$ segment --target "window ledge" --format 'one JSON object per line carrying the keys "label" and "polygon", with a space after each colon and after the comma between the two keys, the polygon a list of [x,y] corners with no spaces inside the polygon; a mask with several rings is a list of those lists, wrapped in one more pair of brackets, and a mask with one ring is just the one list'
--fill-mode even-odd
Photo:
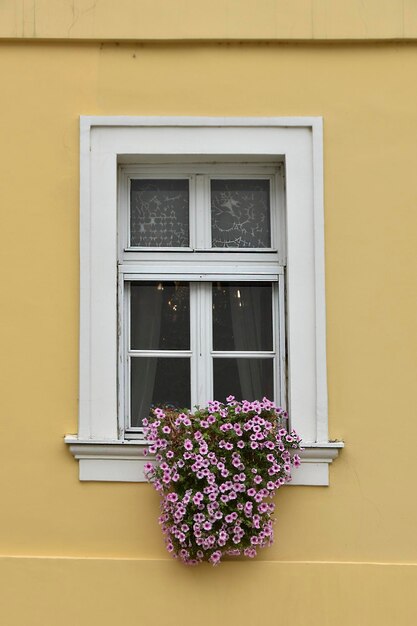
{"label": "window ledge", "polygon": [[[109,440],[96,440],[80,439],[75,435],[66,435],[65,440],[71,453],[79,462],[79,477],[81,481],[143,482],[146,480],[143,472],[144,464],[148,461],[152,461],[153,457],[144,455],[144,451],[147,446],[143,441]],[[301,466],[293,471],[293,479],[291,485],[329,486],[329,465],[338,455],[340,449],[344,447],[344,443],[340,441],[330,441],[332,442],[304,443],[304,450],[300,453],[301,459]]]}

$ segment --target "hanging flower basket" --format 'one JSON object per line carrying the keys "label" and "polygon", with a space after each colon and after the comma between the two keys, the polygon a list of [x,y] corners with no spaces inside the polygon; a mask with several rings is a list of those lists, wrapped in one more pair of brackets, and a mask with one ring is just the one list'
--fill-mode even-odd
{"label": "hanging flower basket", "polygon": [[259,548],[271,545],[273,541],[274,505],[272,499],[277,489],[291,480],[291,467],[300,465],[300,457],[293,452],[300,449],[300,439],[295,431],[288,432],[285,427],[287,413],[265,398],[261,401],[239,402],[229,395],[226,405],[216,401],[210,402],[207,408],[196,410],[193,414],[155,408],[149,420],[145,420],[145,434],[150,443],[148,453],[156,456],[157,464],[147,463],[144,472],[161,496],[161,515],[159,519],[166,541],[168,551],[185,563],[192,565],[206,560],[216,566],[224,555],[255,557]]}

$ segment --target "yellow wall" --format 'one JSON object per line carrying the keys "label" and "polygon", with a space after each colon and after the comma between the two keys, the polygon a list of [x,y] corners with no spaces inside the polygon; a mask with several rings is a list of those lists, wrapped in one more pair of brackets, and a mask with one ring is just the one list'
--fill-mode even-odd
{"label": "yellow wall", "polygon": [[[280,612],[295,625],[410,626],[416,624],[415,597],[417,550],[415,480],[416,468],[417,280],[417,44],[154,44],[6,42],[0,45],[1,299],[1,437],[0,594],[0,624],[5,626],[115,624],[223,624],[279,623]],[[77,465],[63,444],[63,434],[77,431],[78,317],[78,218],[79,154],[78,121],[80,115],[201,115],[260,116],[323,115],[324,121],[327,322],[330,435],[345,440],[347,446],[331,468],[330,488],[288,487],[279,492],[276,543],[255,562],[230,562],[215,570],[204,566],[190,571],[170,560],[157,525],[158,499],[147,484],[79,483]]]}

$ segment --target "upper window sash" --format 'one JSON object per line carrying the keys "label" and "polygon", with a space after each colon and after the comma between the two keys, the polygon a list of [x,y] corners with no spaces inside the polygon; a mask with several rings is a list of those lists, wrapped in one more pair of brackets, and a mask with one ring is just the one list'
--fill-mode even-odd
{"label": "upper window sash", "polygon": [[[140,252],[188,252],[205,251],[225,253],[234,251],[247,254],[251,252],[277,252],[281,263],[285,262],[285,246],[284,167],[282,163],[274,167],[236,164],[212,165],[207,164],[175,166],[171,165],[154,167],[123,165],[119,166],[119,205],[120,209],[118,219],[119,243],[119,259],[128,259]],[[212,247],[211,200],[211,181],[229,180],[236,181],[245,180],[269,180],[269,219],[270,245],[266,247]],[[134,180],[188,180],[189,188],[188,245],[176,247],[172,246],[139,246],[131,245],[130,231],[131,223],[131,185]]]}

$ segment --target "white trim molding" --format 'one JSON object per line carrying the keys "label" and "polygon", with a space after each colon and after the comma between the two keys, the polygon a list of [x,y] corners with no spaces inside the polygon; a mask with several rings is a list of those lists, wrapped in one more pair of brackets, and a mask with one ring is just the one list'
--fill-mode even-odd
{"label": "white trim molding", "polygon": [[118,217],[118,164],[123,163],[148,164],[207,162],[283,163],[285,168],[286,240],[286,290],[288,373],[288,407],[292,425],[301,435],[305,449],[301,467],[294,475],[293,484],[328,485],[328,468],[344,443],[329,442],[327,398],[323,183],[323,137],[322,118],[316,117],[248,118],[181,117],[127,117],[82,117],[80,123],[80,318],[79,423],[78,436],[68,435],[65,440],[74,456],[80,461],[80,480],[143,481],[144,441],[124,440],[124,425],[118,414],[118,325],[117,310],[118,292],[117,273],[118,251],[117,231]]}
{"label": "white trim molding", "polygon": [[[83,481],[103,481],[142,482],[146,481],[143,470],[146,462],[155,461],[154,457],[145,455],[146,444],[140,441],[130,441],[122,440],[110,442],[106,441],[98,441],[93,443],[89,440],[81,440],[75,435],[66,435],[65,441],[75,459],[79,460],[79,478]],[[329,466],[338,455],[339,450],[344,446],[343,442],[330,442],[326,444],[305,444],[305,448],[300,452],[301,460],[301,467],[293,469],[291,485],[306,485],[329,486]]]}

